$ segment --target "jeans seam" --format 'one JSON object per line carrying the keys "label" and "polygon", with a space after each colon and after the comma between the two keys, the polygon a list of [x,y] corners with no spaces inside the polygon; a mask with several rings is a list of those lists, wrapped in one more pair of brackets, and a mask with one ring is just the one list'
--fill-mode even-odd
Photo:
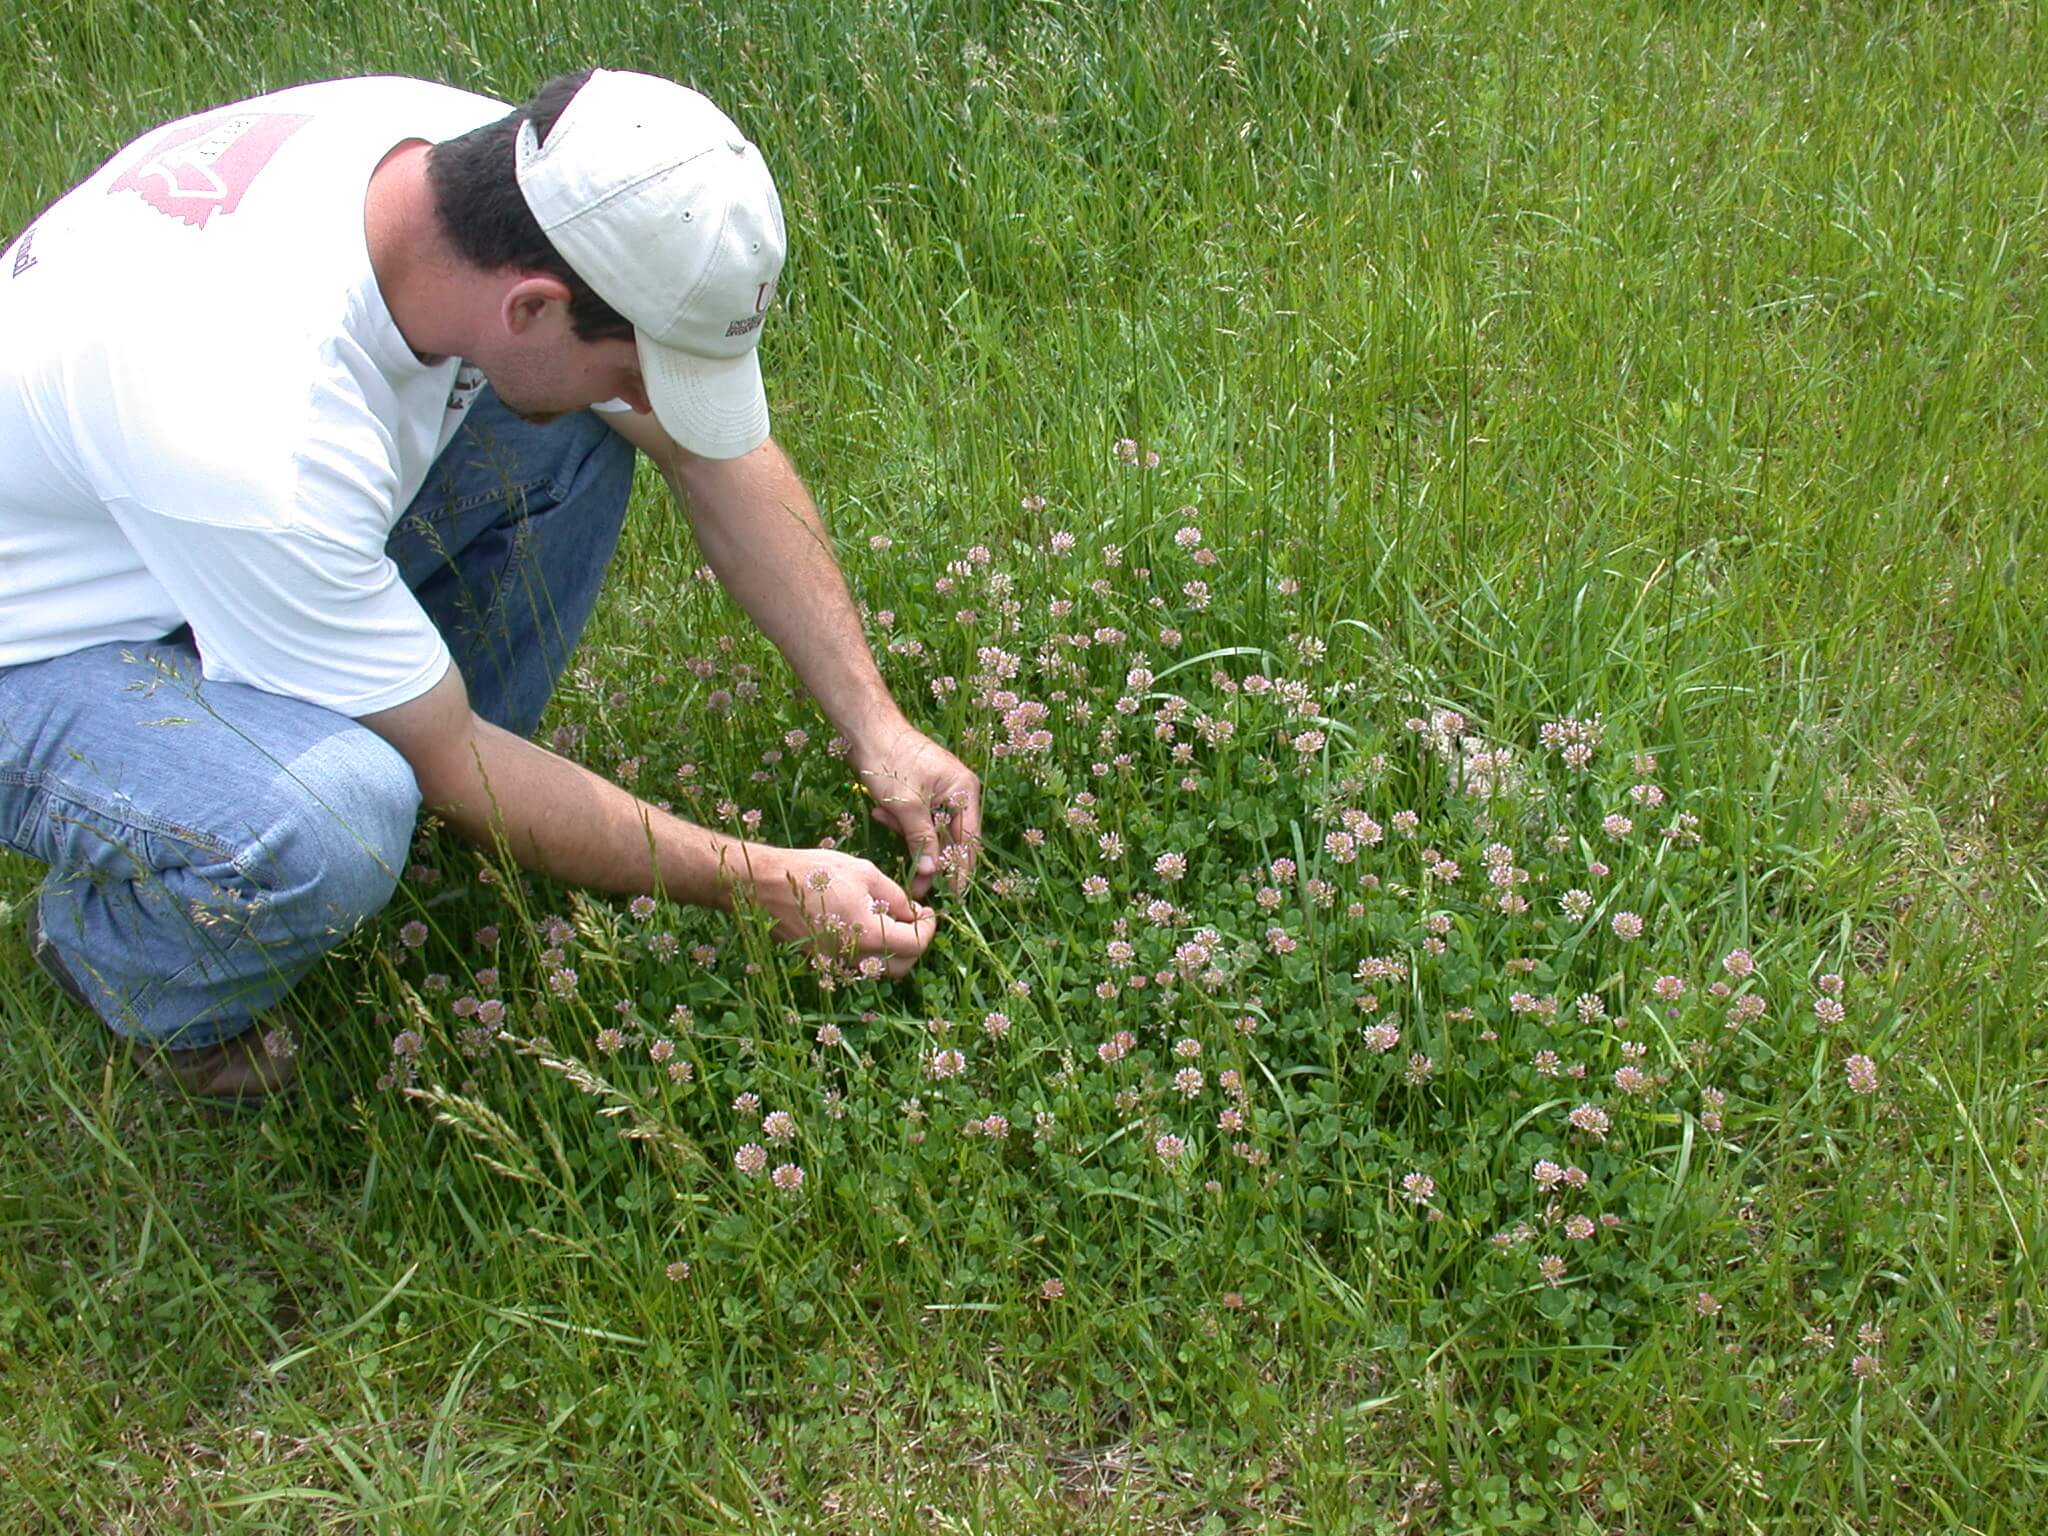
{"label": "jeans seam", "polygon": [[409,508],[400,526],[417,521],[430,529],[449,519],[461,516],[492,502],[506,502],[515,494],[525,499],[535,489],[551,484],[548,476],[538,476],[516,483],[504,483],[494,489],[440,502],[430,511]]}
{"label": "jeans seam", "polygon": [[487,637],[492,627],[500,622],[517,580],[529,562],[532,536],[529,528],[530,514],[519,518],[510,532],[511,548],[487,608],[478,618],[478,634],[480,638]]}
{"label": "jeans seam", "polygon": [[11,831],[9,841],[19,847],[19,834],[29,819],[48,819],[53,805],[92,815],[104,821],[150,835],[167,838],[236,868],[238,872],[262,888],[264,883],[243,865],[243,854],[238,848],[199,829],[137,810],[120,811],[85,796],[64,781],[39,773],[0,773],[0,779],[30,791],[38,798],[25,819]]}

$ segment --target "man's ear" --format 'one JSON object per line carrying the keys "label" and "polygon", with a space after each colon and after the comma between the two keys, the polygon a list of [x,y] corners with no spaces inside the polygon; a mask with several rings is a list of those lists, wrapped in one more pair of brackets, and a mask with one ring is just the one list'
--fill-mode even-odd
{"label": "man's ear", "polygon": [[556,278],[543,274],[532,274],[518,279],[505,290],[501,299],[501,318],[509,334],[523,335],[547,319],[551,309],[559,310],[562,319],[566,321],[571,295],[566,285]]}

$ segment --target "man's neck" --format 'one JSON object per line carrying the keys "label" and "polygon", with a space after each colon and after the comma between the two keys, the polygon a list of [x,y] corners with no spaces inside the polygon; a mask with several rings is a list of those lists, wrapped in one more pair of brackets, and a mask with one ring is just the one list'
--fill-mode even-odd
{"label": "man's neck", "polygon": [[364,230],[370,262],[382,296],[404,341],[422,362],[433,363],[464,354],[469,286],[461,280],[461,264],[440,233],[426,176],[428,144],[412,139],[389,151],[372,174],[365,197]]}

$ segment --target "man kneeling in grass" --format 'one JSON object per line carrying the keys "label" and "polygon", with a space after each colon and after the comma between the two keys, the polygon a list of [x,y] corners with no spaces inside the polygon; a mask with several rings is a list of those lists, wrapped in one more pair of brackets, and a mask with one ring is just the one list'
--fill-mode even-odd
{"label": "man kneeling in grass", "polygon": [[[702,95],[649,75],[600,71],[553,79],[522,109],[423,80],[358,78],[297,87],[172,123],[130,145],[23,231],[0,265],[0,839],[47,864],[33,940],[38,958],[169,1086],[230,1101],[277,1091],[294,1068],[255,1023],[323,953],[390,900],[422,806],[479,844],[502,838],[525,867],[583,887],[722,905],[758,901],[789,939],[829,928],[900,976],[931,941],[936,917],[922,902],[940,862],[972,861],[981,793],[972,771],[910,724],[884,687],[814,505],[769,431],[756,345],[785,255],[782,207],[758,149]],[[529,740],[597,598],[625,513],[637,450],[651,457],[691,520],[706,557],[850,743],[849,762],[917,859],[908,892],[865,859],[731,839],[668,815]]]}

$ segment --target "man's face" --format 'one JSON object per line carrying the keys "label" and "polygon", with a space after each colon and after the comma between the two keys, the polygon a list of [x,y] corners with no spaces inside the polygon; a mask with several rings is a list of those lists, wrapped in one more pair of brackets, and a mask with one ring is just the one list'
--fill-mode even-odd
{"label": "man's face", "polygon": [[635,342],[629,338],[584,343],[565,328],[513,338],[497,358],[476,360],[503,404],[522,419],[541,425],[607,400],[620,399],[642,414],[650,411]]}

